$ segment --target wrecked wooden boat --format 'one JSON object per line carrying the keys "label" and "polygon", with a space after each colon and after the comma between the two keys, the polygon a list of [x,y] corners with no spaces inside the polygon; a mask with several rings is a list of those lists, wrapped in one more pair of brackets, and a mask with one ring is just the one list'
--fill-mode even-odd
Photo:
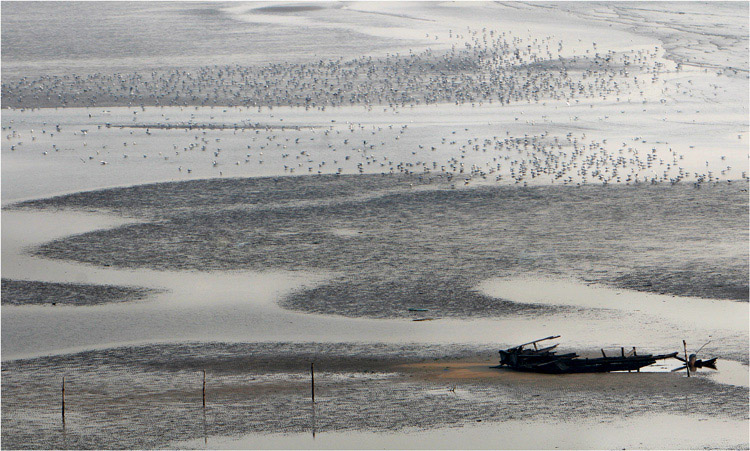
{"label": "wrecked wooden boat", "polygon": [[626,355],[623,347],[620,356],[607,356],[602,349],[602,358],[582,358],[576,353],[559,354],[554,351],[558,344],[545,347],[539,347],[538,343],[561,337],[557,335],[539,339],[500,351],[500,365],[493,368],[507,368],[520,371],[554,374],[585,373],[596,373],[618,371],[633,371],[652,364],[659,360],[677,357],[677,352],[658,355],[646,354],[638,355],[634,347],[630,355]]}

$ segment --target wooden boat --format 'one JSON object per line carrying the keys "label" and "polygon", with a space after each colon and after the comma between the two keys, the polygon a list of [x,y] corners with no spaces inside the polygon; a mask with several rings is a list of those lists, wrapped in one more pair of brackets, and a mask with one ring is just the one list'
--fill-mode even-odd
{"label": "wooden boat", "polygon": [[[557,354],[554,350],[557,345],[540,348],[537,343],[544,341],[558,338],[561,336],[551,336],[519,345],[505,350],[500,350],[500,365],[494,368],[509,368],[514,370],[521,371],[555,374],[582,373],[591,373],[638,370],[659,360],[677,357],[677,352],[669,354],[656,355],[648,354],[638,355],[633,347],[632,355],[625,355],[624,348],[621,348],[621,356],[607,356],[602,349],[603,358],[581,358],[575,353]],[[525,347],[532,345],[534,349]]]}

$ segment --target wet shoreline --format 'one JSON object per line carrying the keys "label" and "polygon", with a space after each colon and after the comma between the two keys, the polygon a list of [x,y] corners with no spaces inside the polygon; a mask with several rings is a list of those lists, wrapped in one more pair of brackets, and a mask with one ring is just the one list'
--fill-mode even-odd
{"label": "wet shoreline", "polygon": [[[697,190],[691,187],[536,187],[530,188],[480,187],[469,190],[446,190],[440,178],[409,176],[325,176],[321,177],[216,180],[158,184],[80,193],[18,204],[14,208],[45,208],[102,209],[151,221],[61,239],[45,244],[33,252],[40,256],[115,267],[178,270],[276,269],[293,270],[365,271],[366,277],[344,278],[345,285],[325,285],[308,296],[285,299],[283,306],[328,314],[361,315],[335,299],[351,299],[354,290],[378,300],[378,308],[393,304],[389,310],[371,310],[365,316],[391,316],[406,306],[395,304],[403,296],[395,279],[406,279],[399,268],[411,260],[408,292],[412,306],[432,306],[440,296],[432,291],[452,292],[467,284],[462,290],[470,293],[474,284],[495,275],[532,274],[571,275],[616,287],[661,294],[747,301],[746,266],[742,264],[742,252],[727,254],[727,246],[739,245],[748,203],[740,184]],[[687,266],[660,253],[681,251],[687,260],[698,255],[669,241],[714,235],[715,262],[703,251]],[[661,241],[651,249],[628,239],[639,233]],[[446,302],[439,302],[444,315],[459,316],[472,314]],[[566,218],[565,211],[586,201],[584,218]],[[374,215],[387,227],[387,238],[367,224]],[[521,227],[541,211],[553,220]],[[347,237],[332,233],[324,223],[355,231]],[[598,278],[586,270],[592,259],[600,261]],[[420,267],[430,268],[430,281],[419,282]],[[693,204],[689,212],[669,207],[666,203]],[[369,265],[367,261],[390,267],[382,277],[376,274],[386,271]],[[655,209],[653,216],[643,218],[638,209]],[[520,240],[521,246],[508,246],[505,236]],[[712,246],[712,242],[701,237],[695,246]],[[731,208],[718,208],[728,197],[732,195]],[[459,240],[444,249],[433,243]],[[365,197],[372,189],[383,191],[378,197]],[[487,223],[492,231],[478,231],[479,223]],[[412,230],[420,230],[422,238],[412,238]],[[402,189],[423,184],[424,190]],[[377,251],[369,247],[375,242],[381,242]],[[129,250],[137,242],[138,255]],[[584,269],[581,260],[584,253],[588,259]],[[487,304],[490,300],[476,299],[476,303]],[[480,233],[477,240],[466,234]],[[638,259],[626,257],[640,252]],[[351,293],[341,291],[346,285]]]}
{"label": "wet shoreline", "polygon": [[[744,362],[747,342],[743,326],[726,328],[711,320],[720,309],[686,321],[679,312],[684,303],[711,310],[713,306],[747,311],[747,303],[720,299],[715,287],[702,285],[707,300],[641,293],[591,287],[593,272],[582,275],[534,267],[534,261],[561,264],[560,243],[512,258],[494,260],[497,272],[487,270],[491,261],[468,252],[449,260],[451,268],[432,261],[443,258],[438,247],[423,248],[410,232],[437,218],[436,226],[422,231],[433,243],[446,233],[465,244],[448,246],[442,251],[452,253],[476,240],[471,218],[478,213],[477,225],[497,223],[486,218],[488,211],[515,212],[498,225],[502,228],[478,236],[477,244],[485,255],[509,252],[491,250],[490,244],[511,235],[523,244],[526,234],[538,241],[543,232],[555,239],[572,227],[550,212],[553,204],[563,212],[584,200],[596,219],[588,226],[585,215],[575,223],[580,236],[597,236],[597,230],[611,231],[606,212],[646,204],[664,207],[685,195],[697,206],[691,212],[705,219],[687,221],[691,226],[683,232],[675,221],[647,220],[652,234],[694,232],[697,223],[719,220],[722,226],[710,228],[722,238],[713,242],[726,274],[729,260],[737,263],[737,274],[743,274],[741,248],[730,237],[742,229],[725,228],[742,217],[742,204],[718,217],[712,204],[723,204],[739,185],[719,185],[699,191],[689,187],[557,187],[515,188],[491,187],[453,190],[427,184],[417,189],[418,178],[402,176],[330,176],[275,179],[221,180],[158,184],[82,193],[26,203],[4,211],[4,238],[15,241],[4,249],[4,266],[27,271],[23,277],[56,283],[65,282],[139,286],[162,291],[139,302],[64,309],[57,307],[5,306],[3,319],[5,356],[12,358],[143,342],[207,340],[241,342],[261,340],[337,342],[345,335],[355,341],[380,341],[385,332],[391,342],[513,342],[519,332],[530,338],[559,333],[575,348],[621,343],[668,352],[682,339],[699,340],[712,335],[716,342],[705,351]],[[486,292],[481,284],[499,276],[511,284],[516,276],[531,277],[541,290],[567,283],[557,294],[569,297],[555,303],[516,294]],[[120,251],[108,250],[124,231],[125,256],[137,241],[129,234],[145,224],[145,242],[134,249],[174,242],[183,254],[165,250],[117,265]],[[72,240],[79,256],[98,255],[106,258],[100,262],[37,257],[39,246],[69,246]],[[194,245],[206,242],[227,250],[189,257],[195,266],[186,266],[178,260]],[[233,234],[261,226],[257,241],[248,236],[208,240],[223,227],[230,224]],[[393,260],[395,264],[371,266],[354,251],[338,247],[355,245],[380,253],[375,263]],[[17,237],[13,223],[25,229],[52,215],[60,225]],[[589,239],[589,243],[628,254],[626,241],[615,245],[608,231],[601,242]],[[258,248],[262,259],[249,267],[231,259]],[[540,223],[538,232],[528,221],[540,206],[554,221]],[[437,303],[433,291],[445,280],[451,302]],[[172,223],[193,231],[161,236],[154,232]],[[80,336],[69,325],[98,324],[96,332]],[[196,241],[189,238],[206,218],[208,235]],[[25,333],[34,323],[45,328],[30,343]],[[380,218],[376,229],[366,217],[356,218],[363,211]],[[447,211],[455,208],[462,221],[445,221]],[[354,298],[340,290],[348,286],[361,287]],[[421,266],[433,274],[430,278],[416,277]],[[316,251],[323,245],[338,260],[325,260],[329,254]],[[659,254],[639,252],[647,263]],[[691,251],[672,239],[680,254]],[[402,251],[417,244],[406,261]],[[212,266],[211,260],[221,256],[222,266]],[[293,246],[288,257],[280,246]],[[535,282],[539,276],[550,277],[549,282]],[[628,269],[619,264],[618,277]],[[310,251],[300,255],[293,247]]]}
{"label": "wet shoreline", "polygon": [[[580,420],[634,414],[683,414],[686,396],[691,415],[728,420],[745,420],[746,388],[723,385],[699,378],[688,379],[674,373],[621,373],[598,375],[547,376],[490,370],[496,351],[484,347],[362,344],[208,343],[119,348],[3,363],[3,446],[13,448],[45,448],[62,446],[111,448],[170,447],[172,441],[248,434],[289,433],[309,433],[311,425],[309,363],[316,362],[316,410],[315,427],[318,433],[355,431],[396,432],[415,427],[434,429],[458,423],[509,421],[520,416],[529,421],[558,422],[573,414]],[[32,416],[30,409],[54,409],[60,375],[66,375],[67,413],[66,431],[63,435],[54,415]],[[448,367],[477,369],[483,376],[466,379],[460,372],[446,377]],[[207,373],[207,407],[203,418],[201,403],[201,370]],[[16,429],[29,422],[37,426],[34,433]],[[35,374],[33,387],[29,387],[25,374]],[[701,402],[708,397],[714,402]]]}

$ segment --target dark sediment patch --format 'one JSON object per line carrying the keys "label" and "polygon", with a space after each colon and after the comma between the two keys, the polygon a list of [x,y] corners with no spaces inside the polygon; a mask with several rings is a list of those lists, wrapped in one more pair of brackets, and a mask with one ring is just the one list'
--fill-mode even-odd
{"label": "dark sediment patch", "polygon": [[141,300],[159,291],[157,290],[135,287],[127,287],[104,285],[40,282],[9,279],[2,278],[2,305],[62,305],[85,306]]}
{"label": "dark sediment patch", "polygon": [[660,268],[636,268],[632,273],[614,278],[613,283],[624,288],[653,292],[662,294],[677,293],[686,296],[700,297],[713,290],[717,290],[721,294],[715,297],[721,298],[748,301],[748,286],[740,283],[734,284],[727,284],[725,272],[727,268],[720,266],[695,265],[688,262],[681,269],[678,265],[671,271],[667,273],[660,272]]}
{"label": "dark sediment patch", "polygon": [[103,209],[150,217],[151,222],[92,232],[47,243],[36,250],[39,255],[101,265],[178,270],[277,269],[294,270],[324,269],[340,274],[323,286],[293,294],[282,301],[284,308],[351,316],[408,317],[408,307],[427,307],[431,317],[486,317],[549,312],[549,307],[518,305],[482,295],[473,290],[484,279],[527,274],[564,277],[651,292],[748,301],[747,201],[739,185],[717,185],[699,190],[690,186],[568,187],[481,187],[469,190],[409,190],[409,184],[429,183],[428,177],[386,176],[325,177],[200,181],[160,184],[76,194],[20,204],[24,207],[67,207]]}
{"label": "dark sediment patch", "polygon": [[[720,385],[701,378],[688,379],[672,373],[632,373],[558,376],[532,375],[500,371],[491,377],[446,380],[434,377],[444,363],[447,370],[457,358],[466,359],[481,367],[496,364],[496,350],[455,346],[262,343],[218,344],[162,345],[112,349],[5,362],[2,368],[3,448],[103,448],[153,448],[169,446],[172,441],[254,433],[309,432],[311,427],[309,362],[316,362],[316,428],[319,433],[357,430],[383,432],[468,424],[480,421],[497,422],[520,418],[538,422],[609,417],[646,413],[682,414],[686,408],[693,414],[715,418],[746,419],[747,388]],[[66,428],[63,434],[59,414],[60,376],[66,375]],[[202,369],[207,372],[206,411],[201,408]]]}
{"label": "dark sediment patch", "polygon": [[253,12],[268,13],[290,13],[303,12],[316,11],[325,9],[324,7],[316,5],[291,5],[285,6],[279,5],[281,6],[268,6],[256,8],[252,9]]}
{"label": "dark sediment patch", "polygon": [[[369,317],[384,318],[393,317],[436,318],[445,316],[466,318],[475,317],[495,317],[513,315],[536,315],[575,311],[575,307],[552,306],[532,304],[521,304],[491,297],[474,291],[471,282],[451,274],[435,274],[431,276],[420,274],[420,280],[413,279],[406,281],[364,277],[353,280],[349,277],[334,280],[321,286],[291,295],[282,301],[282,306],[293,309],[322,314],[335,314],[353,317],[365,315]],[[360,299],[373,299],[377,302],[368,302],[366,306],[361,305]],[[427,310],[423,312],[409,310],[410,308]]]}
{"label": "dark sediment patch", "polygon": [[394,175],[387,176],[327,175],[252,178],[234,178],[195,180],[177,183],[169,182],[83,192],[17,203],[7,207],[15,209],[63,208],[80,209],[91,209],[122,214],[134,214],[164,218],[177,215],[181,212],[208,212],[226,209],[250,209],[278,207],[296,203],[344,200],[359,196],[365,196],[389,191],[410,189],[412,185],[448,185],[441,177]]}

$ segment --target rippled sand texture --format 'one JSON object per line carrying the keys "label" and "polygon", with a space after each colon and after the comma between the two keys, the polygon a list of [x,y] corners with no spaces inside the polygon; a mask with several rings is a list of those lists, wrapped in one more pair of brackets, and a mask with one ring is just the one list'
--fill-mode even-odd
{"label": "rippled sand texture", "polygon": [[136,287],[123,287],[86,284],[51,283],[2,279],[2,305],[27,305],[31,304],[66,305],[94,305],[112,302],[130,302],[143,299],[154,293],[153,291]]}
{"label": "rippled sand texture", "polygon": [[594,187],[576,190],[567,187],[511,188],[479,188],[471,190],[409,190],[421,181],[415,177],[351,176],[339,177],[226,180],[152,185],[78,194],[25,203],[21,206],[94,208],[153,218],[150,222],[79,235],[45,244],[37,251],[39,255],[102,265],[174,270],[282,269],[289,270],[323,269],[341,274],[333,281],[284,301],[286,306],[313,312],[354,316],[408,316],[407,306],[425,306],[436,316],[495,316],[518,311],[518,305],[484,297],[472,290],[481,280],[504,275],[544,273],[656,293],[747,301],[747,250],[738,245],[747,239],[747,184],[718,186],[698,190],[689,186],[661,187]]}
{"label": "rippled sand texture", "polygon": [[[408,428],[424,429],[482,422],[505,422],[519,419],[540,424],[557,423],[572,417],[597,424],[644,412],[654,415],[681,415],[687,407],[694,416],[710,422],[723,436],[710,435],[712,442],[731,446],[741,443],[743,432],[735,424],[742,424],[746,387],[718,386],[704,379],[671,378],[665,373],[613,374],[604,379],[597,375],[549,376],[487,371],[489,349],[460,347],[287,344],[252,344],[232,345],[193,345],[137,347],[10,362],[3,365],[3,409],[14,413],[3,417],[3,440],[4,448],[133,448],[174,447],[168,443],[196,439],[187,448],[211,448],[214,438],[266,433],[311,434],[313,427],[321,438],[333,431],[397,432]],[[483,373],[471,379],[441,375],[454,358],[467,359]],[[66,375],[67,422],[64,432],[58,422],[60,376]],[[316,403],[314,420],[310,400],[309,360],[316,361]],[[207,371],[207,408],[202,410],[202,369]],[[584,447],[587,442],[573,438],[571,443]],[[361,447],[354,435],[349,447]],[[244,447],[254,447],[251,436]],[[314,441],[304,442],[303,447],[315,446]],[[522,437],[512,435],[514,441],[523,441]]]}

